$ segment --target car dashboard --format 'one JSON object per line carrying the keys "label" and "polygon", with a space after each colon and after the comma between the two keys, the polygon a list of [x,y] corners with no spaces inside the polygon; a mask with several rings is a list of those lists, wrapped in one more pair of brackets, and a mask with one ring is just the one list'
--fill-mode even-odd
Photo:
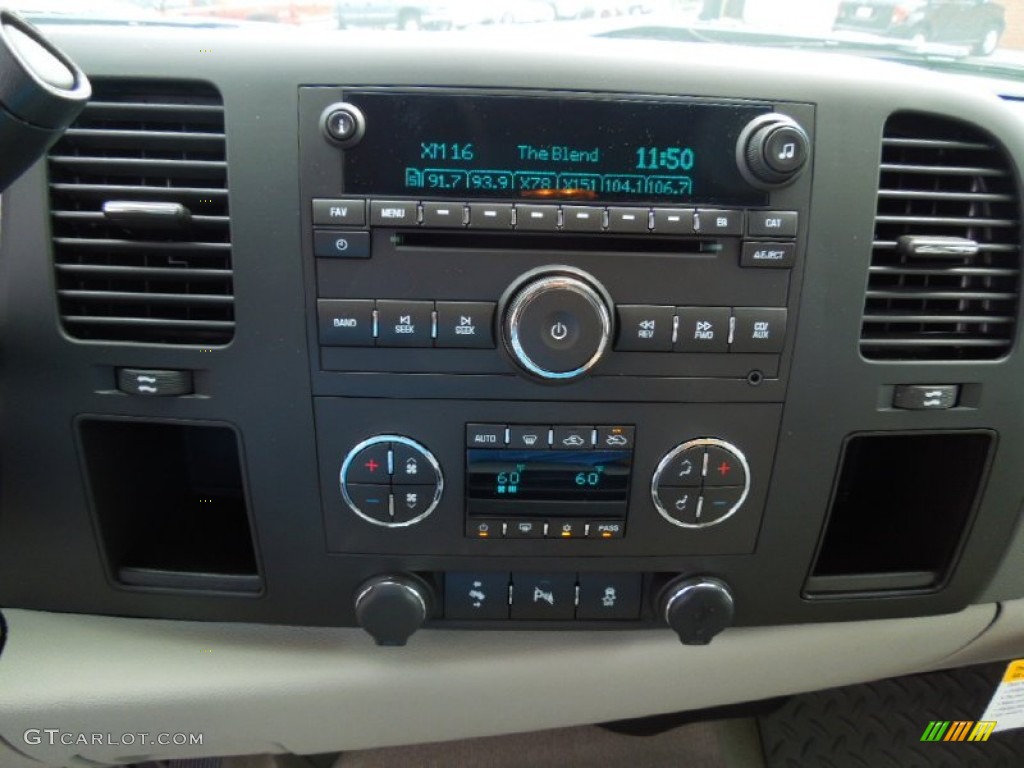
{"label": "car dashboard", "polygon": [[[89,75],[94,96],[71,128],[1,199],[0,597],[6,627],[0,663],[0,736],[23,764],[112,764],[162,756],[324,751],[520,731],[721,705],[1004,656],[1024,648],[1024,540],[1018,530],[1024,415],[1020,408],[1021,118],[1018,103],[954,78],[894,63],[794,51],[595,39],[552,48],[550,41],[450,35],[284,35],[258,31],[66,27],[51,36]],[[207,745],[131,752],[108,745],[24,745],[21,734],[55,712],[65,731],[151,730],[155,722],[208,733]]]}

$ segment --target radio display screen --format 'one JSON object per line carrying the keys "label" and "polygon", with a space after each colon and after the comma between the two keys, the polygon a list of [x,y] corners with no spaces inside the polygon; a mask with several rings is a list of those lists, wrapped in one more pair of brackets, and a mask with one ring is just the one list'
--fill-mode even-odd
{"label": "radio display screen", "polygon": [[510,502],[627,502],[632,454],[628,451],[584,451],[485,449],[469,449],[467,453],[467,496],[469,500]]}
{"label": "radio display screen", "polygon": [[358,195],[534,201],[702,204],[755,206],[767,204],[767,196],[747,183],[737,168],[735,147],[741,130],[751,119],[771,111],[768,106],[585,97],[517,96],[395,93],[347,91],[345,98],[365,115],[366,131],[359,144],[343,152],[344,193]]}

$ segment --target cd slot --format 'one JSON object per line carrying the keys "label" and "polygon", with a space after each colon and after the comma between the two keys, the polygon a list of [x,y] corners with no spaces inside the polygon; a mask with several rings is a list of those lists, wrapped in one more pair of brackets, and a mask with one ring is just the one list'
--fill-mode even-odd
{"label": "cd slot", "polygon": [[633,252],[653,254],[711,255],[720,253],[724,247],[722,241],[714,238],[674,237],[652,235],[578,234],[563,233],[557,234],[532,233],[491,232],[469,230],[461,231],[438,231],[396,232],[391,239],[397,249],[414,248],[444,249],[449,251],[464,250],[497,250],[586,252]]}

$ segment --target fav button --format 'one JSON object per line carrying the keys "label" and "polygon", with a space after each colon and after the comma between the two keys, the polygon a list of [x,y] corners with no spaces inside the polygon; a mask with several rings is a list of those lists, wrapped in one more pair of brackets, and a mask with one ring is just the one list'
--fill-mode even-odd
{"label": "fav button", "polygon": [[366,204],[364,200],[354,199],[314,199],[312,205],[312,217],[314,225],[356,226],[361,227],[366,225]]}
{"label": "fav button", "polygon": [[376,304],[378,315],[378,346],[401,347],[431,347],[432,340],[433,303],[420,301],[379,300]]}

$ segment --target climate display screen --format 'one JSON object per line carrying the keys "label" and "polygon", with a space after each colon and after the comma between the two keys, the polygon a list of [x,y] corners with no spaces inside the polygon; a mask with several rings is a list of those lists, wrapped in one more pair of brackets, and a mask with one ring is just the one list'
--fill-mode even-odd
{"label": "climate display screen", "polygon": [[344,152],[344,190],[346,194],[465,199],[483,198],[526,201],[643,202],[753,206],[767,204],[767,197],[744,181],[737,168],[734,149],[742,128],[755,117],[770,111],[768,106],[735,105],[581,97],[567,98],[446,94],[413,94],[349,91],[344,98],[365,113],[366,133],[358,145]]}
{"label": "climate display screen", "polygon": [[628,498],[631,458],[631,453],[626,451],[569,451],[541,450],[537,451],[472,449],[467,452],[467,495],[469,499],[517,502],[626,502]]}

